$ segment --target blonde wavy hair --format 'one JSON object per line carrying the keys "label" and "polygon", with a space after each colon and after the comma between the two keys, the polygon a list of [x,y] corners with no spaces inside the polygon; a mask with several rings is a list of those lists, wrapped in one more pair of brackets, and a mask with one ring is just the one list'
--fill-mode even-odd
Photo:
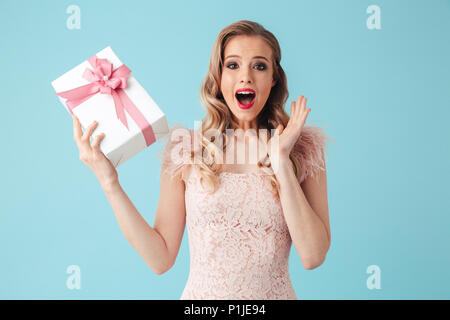
{"label": "blonde wavy hair", "polygon": [[[276,82],[272,89],[264,107],[257,117],[257,132],[261,129],[266,129],[272,133],[281,123],[285,129],[289,120],[289,115],[284,111],[284,106],[288,98],[287,79],[284,71],[280,64],[281,56],[281,49],[275,36],[258,23],[246,20],[241,20],[222,29],[214,43],[210,60],[209,69],[201,87],[201,100],[206,108],[206,115],[202,122],[200,140],[200,148],[196,152],[201,152],[200,161],[194,164],[201,175],[201,184],[205,181],[212,187],[212,194],[217,190],[217,176],[222,170],[222,164],[215,162],[216,156],[222,156],[227,144],[227,137],[226,130],[238,127],[232,116],[231,112],[224,99],[220,89],[224,58],[224,50],[231,38],[241,35],[262,37],[272,49],[273,77]],[[204,133],[213,128],[221,132],[223,140],[222,150]],[[297,179],[301,173],[299,160],[291,154],[290,159],[293,165]],[[279,191],[279,183],[271,170],[271,184],[276,195]],[[261,168],[270,168],[270,164],[262,163],[258,161],[257,165]],[[191,160],[195,155],[196,151],[191,151]]]}

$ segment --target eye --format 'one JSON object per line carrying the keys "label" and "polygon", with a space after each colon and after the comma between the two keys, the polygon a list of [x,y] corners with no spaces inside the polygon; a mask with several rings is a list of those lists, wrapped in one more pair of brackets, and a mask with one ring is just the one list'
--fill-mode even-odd
{"label": "eye", "polygon": [[[263,63],[256,63],[254,66],[257,70],[262,71],[266,70],[267,68],[265,64]],[[233,62],[231,62],[227,64],[227,68],[232,69],[232,70],[237,68],[237,63]]]}
{"label": "eye", "polygon": [[258,70],[262,71],[266,69],[266,65],[263,63],[258,63],[254,66],[256,66]]}

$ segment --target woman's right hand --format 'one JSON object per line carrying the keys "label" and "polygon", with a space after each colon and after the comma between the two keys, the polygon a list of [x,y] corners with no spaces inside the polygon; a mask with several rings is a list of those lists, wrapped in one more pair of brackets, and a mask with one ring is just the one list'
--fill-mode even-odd
{"label": "woman's right hand", "polygon": [[102,133],[93,138],[92,146],[90,143],[90,137],[98,124],[95,120],[86,130],[83,134],[81,124],[76,115],[72,114],[74,130],[74,139],[79,150],[79,159],[88,166],[94,173],[103,187],[109,186],[118,181],[118,175],[115,168],[111,162],[100,149],[100,144],[106,134]]}

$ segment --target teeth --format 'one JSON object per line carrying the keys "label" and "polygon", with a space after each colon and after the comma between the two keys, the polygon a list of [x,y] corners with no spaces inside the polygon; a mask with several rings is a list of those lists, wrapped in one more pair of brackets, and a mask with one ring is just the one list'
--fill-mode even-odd
{"label": "teeth", "polygon": [[238,94],[255,94],[253,92],[245,91],[240,91],[242,92],[238,92]]}

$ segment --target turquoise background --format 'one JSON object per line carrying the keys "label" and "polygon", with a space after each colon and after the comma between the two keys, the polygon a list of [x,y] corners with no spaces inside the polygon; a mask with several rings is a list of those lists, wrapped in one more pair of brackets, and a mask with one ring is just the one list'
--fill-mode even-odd
{"label": "turquoise background", "polygon": [[[186,231],[175,266],[162,276],[154,274],[129,244],[121,232],[112,210],[94,175],[78,158],[78,150],[73,140],[72,120],[55,95],[50,82],[109,44],[165,112],[170,122],[178,122],[193,129],[194,121],[203,119],[205,112],[199,101],[200,85],[206,73],[213,43],[220,30],[235,21],[245,19],[257,21],[275,34],[282,48],[282,65],[286,71],[291,101],[301,94],[305,95],[312,110],[306,123],[322,122],[335,143],[330,145],[327,162],[328,190],[332,243],[325,263],[317,269],[305,271],[293,246],[291,251],[290,270],[293,284],[299,299],[450,299],[450,283],[449,149],[450,83],[450,0],[418,1],[190,1],[31,1],[1,0],[0,11],[2,77],[0,81],[2,119],[1,123],[0,246],[0,299],[179,299],[186,283],[189,270],[189,251]],[[153,226],[159,193],[160,160],[156,156],[161,146],[156,143],[118,168],[122,187],[148,223]],[[81,8],[81,30],[68,30],[66,8],[73,3]],[[373,3],[381,8],[381,30],[368,30],[366,8]],[[68,290],[66,267],[77,264],[81,269],[81,290]],[[381,290],[368,290],[366,268],[375,264],[381,268]]]}

